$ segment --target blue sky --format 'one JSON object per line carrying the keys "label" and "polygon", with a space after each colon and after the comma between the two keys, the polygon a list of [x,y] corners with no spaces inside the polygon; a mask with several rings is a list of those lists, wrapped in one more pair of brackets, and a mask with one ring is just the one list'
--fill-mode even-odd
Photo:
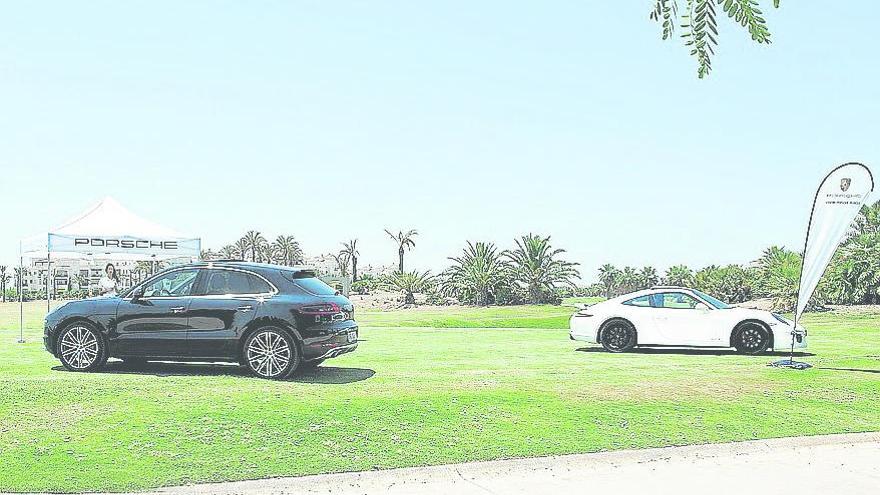
{"label": "blue sky", "polygon": [[361,264],[395,262],[396,248],[382,230],[416,228],[421,232],[407,265],[437,271],[470,240],[489,240],[508,248],[514,237],[531,231],[551,236],[592,280],[600,263],[655,265],[749,262],[771,243],[800,247],[814,190],[824,173],[846,160],[880,163],[880,97],[878,50],[869,4],[829,7],[816,2],[783,1],[781,10],[765,9],[775,43],[767,47],[752,44],[742,29],[723,18],[718,53],[710,79],[696,79],[694,62],[678,40],[661,42],[658,26],[648,20],[651,0],[627,2],[325,2],[20,2],[7,5],[0,19],[0,167],[3,203],[0,262],[15,263],[18,238],[46,230],[109,193],[138,213],[181,231],[201,235],[206,246],[219,247],[250,229],[295,235],[309,255],[339,249],[341,240],[360,238]]}

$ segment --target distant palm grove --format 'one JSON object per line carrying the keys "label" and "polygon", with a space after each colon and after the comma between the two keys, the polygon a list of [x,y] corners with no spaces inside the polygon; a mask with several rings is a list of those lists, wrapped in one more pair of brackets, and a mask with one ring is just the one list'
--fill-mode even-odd
{"label": "distant palm grove", "polygon": [[[773,307],[780,310],[791,310],[796,302],[801,266],[801,253],[778,246],[769,247],[749,265],[708,266],[696,270],[684,265],[671,266],[661,274],[655,267],[616,267],[607,263],[598,269],[598,283],[585,287],[575,284],[580,277],[577,264],[563,259],[565,250],[553,247],[550,236],[527,234],[517,239],[506,249],[489,242],[467,241],[459,254],[449,257],[450,266],[438,273],[405,269],[405,254],[415,248],[418,231],[413,229],[395,231],[385,230],[390,241],[388,261],[395,259],[396,269],[390,268],[381,273],[359,273],[358,238],[342,242],[340,251],[324,255],[332,264],[319,270],[322,274],[349,279],[353,292],[364,294],[379,290],[388,290],[400,293],[403,304],[416,304],[416,294],[422,294],[429,304],[501,305],[557,303],[567,296],[600,296],[608,298],[661,284],[696,288],[728,302],[739,303],[760,298],[770,299]],[[880,304],[880,202],[863,208],[834,257],[810,304],[813,308],[826,304]],[[303,250],[293,235],[280,235],[270,242],[261,232],[250,230],[238,240],[215,251],[202,251],[203,260],[236,259],[285,265],[300,265],[306,262]],[[5,299],[16,299],[16,290],[8,285],[12,278],[19,278],[18,267],[10,274],[6,266],[0,266],[0,294]],[[138,263],[137,271],[139,280],[157,268],[152,262]]]}
{"label": "distant palm grove", "polygon": [[[585,291],[590,294],[611,297],[651,286],[658,283],[696,288],[728,302],[737,303],[759,298],[770,298],[775,309],[791,310],[796,302],[801,268],[802,253],[773,245],[750,265],[709,266],[695,271],[684,265],[671,266],[661,278],[653,267],[638,269],[631,267],[618,268],[607,264],[599,268],[599,283]],[[862,209],[824,275],[810,303],[812,307],[828,304],[880,304],[880,201]]]}

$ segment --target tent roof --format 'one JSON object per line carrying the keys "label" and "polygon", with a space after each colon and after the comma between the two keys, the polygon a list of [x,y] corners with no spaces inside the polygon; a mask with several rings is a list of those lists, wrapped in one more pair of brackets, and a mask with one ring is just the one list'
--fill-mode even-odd
{"label": "tent roof", "polygon": [[156,237],[183,238],[178,232],[143,218],[133,213],[111,197],[106,197],[99,202],[82,213],[72,218],[56,228],[50,230],[49,234],[66,235],[80,235],[127,236],[151,238]]}
{"label": "tent roof", "polygon": [[[29,237],[22,240],[22,254],[27,257],[46,257],[48,253],[48,238],[60,236],[64,238],[83,237],[118,238],[131,238],[168,241],[195,242],[198,247],[198,238],[186,237],[174,230],[141,217],[133,213],[111,197],[106,197],[99,202],[55,228],[51,229],[45,234]],[[191,256],[182,252],[157,250],[151,248],[128,251],[126,250],[94,248],[58,248],[53,244],[52,257],[71,258],[79,258],[100,254],[102,258],[125,259],[169,259]],[[187,246],[190,251],[197,250],[197,247]]]}

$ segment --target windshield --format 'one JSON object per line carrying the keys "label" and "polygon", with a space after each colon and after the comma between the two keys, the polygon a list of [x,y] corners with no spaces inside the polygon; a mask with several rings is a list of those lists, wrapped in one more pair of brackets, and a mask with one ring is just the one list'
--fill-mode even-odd
{"label": "windshield", "polygon": [[694,294],[695,293],[707,302],[713,306],[717,309],[729,309],[731,306],[720,300],[705,293],[698,290],[693,290]]}

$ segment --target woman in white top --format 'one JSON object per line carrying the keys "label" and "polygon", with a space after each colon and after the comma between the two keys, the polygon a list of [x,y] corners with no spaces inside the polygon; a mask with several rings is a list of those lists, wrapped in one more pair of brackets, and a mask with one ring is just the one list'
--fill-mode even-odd
{"label": "woman in white top", "polygon": [[105,268],[105,275],[100,278],[99,285],[99,289],[102,296],[116,296],[119,286],[119,281],[114,264],[108,263]]}

